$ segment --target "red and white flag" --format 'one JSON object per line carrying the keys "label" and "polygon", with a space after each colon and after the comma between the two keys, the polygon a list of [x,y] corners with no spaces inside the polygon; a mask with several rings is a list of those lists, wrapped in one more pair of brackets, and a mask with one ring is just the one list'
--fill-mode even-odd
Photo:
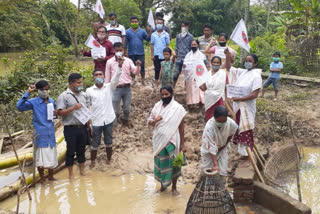
{"label": "red and white flag", "polygon": [[85,43],[85,45],[92,49],[96,48],[100,48],[102,47],[96,39],[95,41],[95,38],[90,34],[88,38]]}
{"label": "red and white flag", "polygon": [[104,19],[105,16],[105,12],[101,2],[101,0],[97,0],[94,10],[94,11],[98,13],[101,19]]}
{"label": "red and white flag", "polygon": [[250,51],[250,47],[248,38],[247,29],[244,21],[241,19],[236,26],[230,38],[232,40],[237,44],[244,49],[249,53]]}

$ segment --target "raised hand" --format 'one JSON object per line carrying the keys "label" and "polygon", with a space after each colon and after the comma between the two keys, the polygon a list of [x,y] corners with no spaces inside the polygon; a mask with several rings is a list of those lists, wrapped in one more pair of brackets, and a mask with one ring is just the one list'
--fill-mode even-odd
{"label": "raised hand", "polygon": [[35,90],[36,92],[36,88],[35,85],[30,85],[27,91],[30,93],[34,92]]}

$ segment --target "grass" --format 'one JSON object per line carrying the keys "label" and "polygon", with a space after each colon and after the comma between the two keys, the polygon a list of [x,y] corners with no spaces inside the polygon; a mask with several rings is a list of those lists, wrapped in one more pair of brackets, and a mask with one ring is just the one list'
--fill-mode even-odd
{"label": "grass", "polygon": [[301,93],[297,93],[289,96],[284,97],[284,100],[287,101],[292,102],[296,102],[309,99],[312,96],[311,93],[307,92],[299,92]]}

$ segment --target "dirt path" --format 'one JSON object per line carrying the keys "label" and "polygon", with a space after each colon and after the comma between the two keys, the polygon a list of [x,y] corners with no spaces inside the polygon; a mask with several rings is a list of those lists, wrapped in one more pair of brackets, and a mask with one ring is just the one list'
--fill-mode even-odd
{"label": "dirt path", "polygon": [[[279,98],[277,102],[272,102],[273,94],[273,90],[267,90],[264,99],[259,98],[257,101],[257,110],[255,137],[255,141],[263,153],[270,153],[272,148],[285,142],[291,142],[291,135],[286,123],[287,116],[292,120],[294,130],[303,145],[320,145],[319,130],[319,125],[320,113],[318,107],[320,106],[319,91],[319,86],[301,88],[289,83],[281,85],[281,90],[279,94]],[[98,163],[95,169],[101,171],[111,170],[114,175],[124,174],[132,172],[145,173],[153,173],[153,167],[152,144],[151,142],[152,132],[146,121],[154,105],[160,98],[158,89],[152,89],[152,78],[147,78],[147,86],[142,86],[138,81],[133,87],[133,96],[131,114],[132,128],[128,128],[117,125],[114,130],[114,155],[111,165],[105,165],[105,153],[104,146],[101,146],[98,153]],[[188,113],[185,118],[185,140],[187,147],[187,152],[188,166],[184,167],[182,180],[186,182],[196,182],[199,174],[200,158],[200,149],[202,132],[205,125],[204,118],[204,111],[197,113]],[[185,95],[183,78],[181,75],[175,93],[175,99],[185,107]],[[230,170],[236,163],[235,159],[238,155],[236,154],[234,145],[232,145],[230,152]],[[149,70],[148,77],[153,76]],[[87,158],[91,157],[87,151]],[[86,162],[89,166],[90,161]]]}

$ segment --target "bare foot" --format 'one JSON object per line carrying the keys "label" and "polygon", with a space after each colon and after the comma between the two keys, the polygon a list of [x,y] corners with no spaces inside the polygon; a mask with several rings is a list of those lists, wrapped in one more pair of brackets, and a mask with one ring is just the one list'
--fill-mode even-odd
{"label": "bare foot", "polygon": [[245,160],[239,164],[239,167],[242,168],[246,168],[250,166],[251,164],[250,160]]}
{"label": "bare foot", "polygon": [[82,176],[86,176],[86,173],[84,171],[80,171],[80,175]]}
{"label": "bare foot", "polygon": [[172,195],[179,195],[180,193],[175,189],[173,190],[172,191]]}
{"label": "bare foot", "polygon": [[69,179],[71,182],[74,178],[74,176],[73,175],[69,175]]}
{"label": "bare foot", "polygon": [[109,165],[111,164],[111,160],[106,159],[106,164]]}
{"label": "bare foot", "polygon": [[95,166],[95,161],[91,161],[90,168],[91,169],[93,169]]}

